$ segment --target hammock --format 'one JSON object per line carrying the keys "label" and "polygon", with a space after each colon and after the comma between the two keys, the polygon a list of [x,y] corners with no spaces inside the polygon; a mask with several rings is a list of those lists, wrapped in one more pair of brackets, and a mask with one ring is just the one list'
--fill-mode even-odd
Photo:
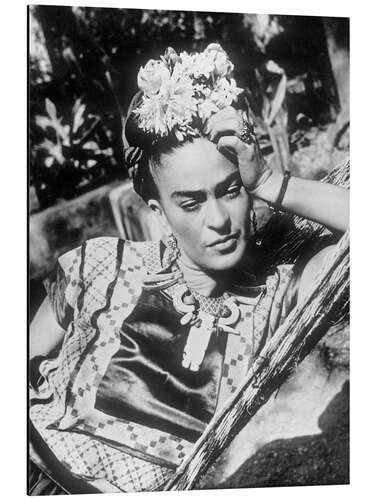
{"label": "hammock", "polygon": [[[222,409],[212,420],[190,454],[180,466],[172,480],[166,485],[165,490],[185,490],[194,488],[203,475],[241,430],[284,382],[332,326],[346,320],[348,315],[349,289],[349,236],[347,232],[337,244],[335,253],[317,278],[315,288],[302,307],[293,311],[259,355],[247,377]],[[316,251],[322,243],[327,244],[325,238],[331,238],[325,227],[302,218],[288,214],[273,216],[262,232],[262,257],[265,262],[265,272],[275,265],[286,263],[293,263],[312,248]],[[29,473],[30,487],[29,494],[64,494],[68,493],[61,487],[56,485],[56,478],[52,479],[31,464]],[[349,188],[349,162],[332,171],[323,181]],[[75,491],[80,492],[87,492],[87,488],[79,486]]]}
{"label": "hammock", "polygon": [[[193,489],[201,477],[228,446],[235,437],[294,371],[296,367],[312,350],[332,326],[347,320],[349,307],[349,232],[347,231],[338,242],[334,251],[317,277],[312,291],[301,306],[294,309],[263,349],[243,382],[238,389],[211,421],[189,455],[178,468],[173,478],[166,485],[165,490],[184,490]],[[308,248],[317,244],[324,236],[328,236],[326,228],[296,216],[285,214],[271,219],[264,230],[263,243],[267,253],[267,261],[269,265],[276,265],[280,263],[294,262]],[[349,188],[349,162],[330,173],[323,181]]]}

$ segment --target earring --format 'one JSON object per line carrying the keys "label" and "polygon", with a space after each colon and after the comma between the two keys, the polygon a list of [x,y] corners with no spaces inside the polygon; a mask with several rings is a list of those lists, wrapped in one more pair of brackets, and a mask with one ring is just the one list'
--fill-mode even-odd
{"label": "earring", "polygon": [[173,256],[174,254],[177,258],[179,255],[179,249],[177,240],[174,234],[173,233],[169,233],[166,242],[166,244],[170,251]]}
{"label": "earring", "polygon": [[262,240],[258,232],[258,224],[255,210],[253,209],[252,208],[250,218],[253,229],[253,237],[254,235],[256,245],[260,246],[262,244]]}

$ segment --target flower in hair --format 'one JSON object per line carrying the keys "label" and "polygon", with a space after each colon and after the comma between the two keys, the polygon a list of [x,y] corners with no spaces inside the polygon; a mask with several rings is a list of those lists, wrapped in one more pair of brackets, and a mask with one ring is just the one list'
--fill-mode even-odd
{"label": "flower in hair", "polygon": [[177,126],[182,127],[188,125],[191,121],[196,108],[196,104],[193,96],[194,92],[192,82],[187,76],[182,76],[177,78],[170,78],[162,83],[158,92],[154,94],[144,96],[142,105],[134,111],[137,113],[139,121],[139,127],[146,131],[161,136],[165,136],[173,129]]}
{"label": "flower in hair", "polygon": [[138,72],[138,85],[142,93],[141,104],[132,112],[138,117],[138,126],[147,133],[163,137],[173,133],[180,142],[188,136],[199,136],[199,130],[192,124],[198,119],[203,123],[213,114],[236,101],[238,96],[244,90],[237,87],[235,80],[231,77],[233,66],[226,53],[219,44],[210,44],[203,52],[189,54],[183,51],[178,55],[172,48],[168,48],[164,55],[158,60],[151,60]]}
{"label": "flower in hair", "polygon": [[161,61],[157,61],[152,59],[147,62],[147,63],[143,69],[142,67],[138,74],[137,81],[139,89],[144,93],[144,95],[149,97],[158,93],[163,83],[169,79],[170,75],[169,71],[165,64]]}

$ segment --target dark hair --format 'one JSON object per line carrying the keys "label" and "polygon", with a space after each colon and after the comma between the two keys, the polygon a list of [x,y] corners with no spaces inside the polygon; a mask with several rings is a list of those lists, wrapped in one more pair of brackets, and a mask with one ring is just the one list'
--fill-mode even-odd
{"label": "dark hair", "polygon": [[[162,164],[162,156],[171,152],[181,147],[185,144],[192,141],[197,137],[205,137],[203,130],[203,124],[200,118],[194,116],[191,127],[198,132],[196,136],[187,136],[183,141],[179,141],[173,132],[169,133],[166,137],[146,132],[138,126],[138,120],[133,111],[141,102],[142,94],[140,90],[133,98],[129,106],[127,115],[123,124],[123,140],[125,151],[125,159],[129,171],[129,175],[132,179],[135,191],[142,197],[145,202],[152,198],[159,199],[159,194],[155,180],[155,174],[157,170]],[[143,153],[138,157],[136,165],[128,162],[126,152],[130,148],[138,148]],[[233,104],[237,109],[241,109],[248,114],[249,110],[248,100],[246,96],[240,96],[237,102]]]}
{"label": "dark hair", "polygon": [[[173,133],[163,137],[148,133],[139,128],[137,119],[132,111],[137,105],[136,95],[130,104],[128,114],[124,121],[123,130],[123,140],[125,151],[125,160],[129,170],[129,174],[132,179],[135,191],[142,197],[145,202],[152,198],[159,199],[159,194],[155,179],[156,170],[161,167],[163,155],[168,154],[194,139],[193,137],[186,137],[183,141],[179,141]],[[128,148],[139,148],[141,153],[138,158],[136,166],[130,164],[126,153]],[[197,131],[203,128],[201,123]],[[203,137],[203,131],[200,135]]]}

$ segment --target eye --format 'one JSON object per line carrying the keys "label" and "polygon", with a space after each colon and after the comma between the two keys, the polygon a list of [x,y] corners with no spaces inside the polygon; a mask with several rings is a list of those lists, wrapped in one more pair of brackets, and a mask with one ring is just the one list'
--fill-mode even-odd
{"label": "eye", "polygon": [[239,196],[241,189],[242,186],[238,184],[237,184],[228,188],[226,195],[230,198],[235,198],[238,196]]}
{"label": "eye", "polygon": [[198,210],[200,205],[199,204],[197,201],[191,200],[190,200],[180,205],[183,210],[187,212],[192,212]]}

